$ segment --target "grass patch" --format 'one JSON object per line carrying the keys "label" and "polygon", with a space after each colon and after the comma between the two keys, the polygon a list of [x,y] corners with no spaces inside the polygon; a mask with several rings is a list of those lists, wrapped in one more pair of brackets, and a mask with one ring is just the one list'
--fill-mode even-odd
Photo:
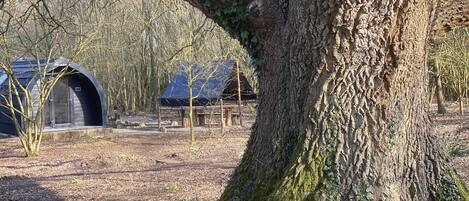
{"label": "grass patch", "polygon": [[79,138],[78,141],[82,143],[90,143],[97,142],[101,140],[110,141],[112,140],[112,137],[110,136],[83,136]]}
{"label": "grass patch", "polygon": [[117,157],[120,159],[126,161],[133,162],[137,162],[139,161],[139,157],[138,157],[134,155],[121,154]]}
{"label": "grass patch", "polygon": [[447,137],[445,138],[443,138],[443,145],[445,150],[449,156],[454,157],[464,157],[469,156],[469,146],[462,140],[449,138]]}
{"label": "grass patch", "polygon": [[99,138],[95,136],[84,136],[79,138],[79,142],[84,143],[91,143],[99,141]]}
{"label": "grass patch", "polygon": [[181,191],[182,190],[182,186],[177,182],[176,183],[172,183],[168,185],[167,184],[166,190],[172,194],[175,194]]}
{"label": "grass patch", "polygon": [[81,180],[79,178],[75,177],[73,177],[73,179],[71,181],[72,184],[77,184],[81,183]]}

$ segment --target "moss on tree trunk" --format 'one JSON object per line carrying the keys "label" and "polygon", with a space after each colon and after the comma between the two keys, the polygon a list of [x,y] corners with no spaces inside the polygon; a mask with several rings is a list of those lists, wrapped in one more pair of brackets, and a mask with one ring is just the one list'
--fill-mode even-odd
{"label": "moss on tree trunk", "polygon": [[[282,0],[273,2],[265,0],[218,1],[214,0],[188,0],[241,41],[258,62],[259,86],[258,114],[248,146],[243,157],[220,200],[432,200],[445,199],[462,200],[467,199],[467,189],[451,166],[436,139],[426,109],[427,84],[426,45],[432,33],[437,32],[433,28],[434,17],[445,17],[437,6],[438,2],[427,0],[380,1],[376,0],[357,1],[338,1]],[[469,7],[464,2],[461,13],[469,13]],[[451,3],[445,2],[445,8],[451,8]],[[458,27],[466,24],[458,22]]]}

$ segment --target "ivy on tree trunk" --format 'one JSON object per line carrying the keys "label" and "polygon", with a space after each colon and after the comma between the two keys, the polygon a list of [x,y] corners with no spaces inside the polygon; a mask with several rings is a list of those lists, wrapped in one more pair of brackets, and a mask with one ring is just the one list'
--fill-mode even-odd
{"label": "ivy on tree trunk", "polygon": [[469,200],[467,187],[458,176],[434,136],[432,126],[426,110],[427,83],[426,46],[431,36],[459,27],[469,25],[469,3],[464,0],[439,1],[425,0],[384,0],[345,1],[329,0],[323,1],[301,0],[290,1],[244,0],[227,1],[219,0],[186,0],[220,25],[245,46],[256,61],[259,78],[259,102],[256,123],[243,158],[222,195],[221,200]]}

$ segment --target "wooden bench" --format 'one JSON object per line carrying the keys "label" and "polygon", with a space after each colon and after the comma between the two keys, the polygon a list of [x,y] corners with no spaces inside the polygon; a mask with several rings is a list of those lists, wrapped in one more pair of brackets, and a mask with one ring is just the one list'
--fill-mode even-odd
{"label": "wooden bench", "polygon": [[[213,125],[215,124],[220,125],[220,122],[223,122],[225,124],[222,126],[232,126],[234,121],[237,124],[239,124],[239,113],[233,111],[237,111],[237,105],[227,105],[223,107],[223,121],[221,121],[217,117],[218,121],[215,123],[207,122],[207,120],[214,116],[220,117],[222,114],[220,111],[220,106],[193,106],[194,112],[194,124],[202,126],[209,125]],[[170,110],[175,111],[175,110],[179,111],[183,127],[189,127],[189,118],[187,117],[188,113],[189,107],[166,107],[160,109],[165,110]]]}
{"label": "wooden bench", "polygon": [[[202,111],[204,112],[200,112],[196,111],[198,112],[193,112],[196,117],[198,125],[203,126],[209,124],[214,124],[211,121],[215,115],[217,117],[221,116],[221,112],[208,112]],[[232,109],[226,109],[223,113],[223,119],[224,125],[228,126],[232,126],[234,124],[239,124],[239,113],[235,113]],[[211,122],[207,123],[207,121],[208,120]],[[221,123],[216,123],[219,124]]]}

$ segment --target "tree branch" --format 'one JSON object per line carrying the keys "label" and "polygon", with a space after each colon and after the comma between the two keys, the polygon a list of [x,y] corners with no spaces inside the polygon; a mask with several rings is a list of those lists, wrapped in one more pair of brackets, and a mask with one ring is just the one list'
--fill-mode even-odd
{"label": "tree branch", "polygon": [[435,35],[441,34],[458,28],[465,27],[469,27],[469,0],[440,0],[438,7],[436,11],[436,16],[433,27],[432,32]]}
{"label": "tree branch", "polygon": [[207,16],[223,28],[234,38],[238,39],[243,46],[253,55],[256,57],[258,51],[260,47],[259,42],[259,38],[255,35],[258,28],[253,21],[257,18],[253,17],[257,13],[258,6],[254,6],[259,1],[249,0],[235,0],[231,1],[221,0],[184,0],[203,12]]}
{"label": "tree branch", "polygon": [[208,17],[212,19],[222,27],[228,30],[234,30],[238,28],[241,24],[248,25],[248,6],[251,0],[238,0],[234,1],[214,0],[185,0],[193,6],[197,8],[201,11]]}

